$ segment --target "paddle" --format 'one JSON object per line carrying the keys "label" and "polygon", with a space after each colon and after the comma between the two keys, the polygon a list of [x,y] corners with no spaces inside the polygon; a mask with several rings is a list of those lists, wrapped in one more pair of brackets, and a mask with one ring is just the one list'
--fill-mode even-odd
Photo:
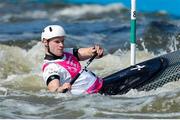
{"label": "paddle", "polygon": [[[93,54],[93,57],[89,59],[86,65],[83,70],[76,75],[70,82],[71,86],[83,72],[87,70],[87,68],[89,65],[94,59],[97,55],[96,53],[94,56]],[[66,93],[68,90],[69,89],[64,89],[62,93]]]}

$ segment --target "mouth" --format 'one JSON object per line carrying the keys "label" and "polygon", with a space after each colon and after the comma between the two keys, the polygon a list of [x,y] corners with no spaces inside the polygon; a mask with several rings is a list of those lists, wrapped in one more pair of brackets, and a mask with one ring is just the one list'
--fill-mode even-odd
{"label": "mouth", "polygon": [[58,50],[63,50],[63,48],[59,48]]}

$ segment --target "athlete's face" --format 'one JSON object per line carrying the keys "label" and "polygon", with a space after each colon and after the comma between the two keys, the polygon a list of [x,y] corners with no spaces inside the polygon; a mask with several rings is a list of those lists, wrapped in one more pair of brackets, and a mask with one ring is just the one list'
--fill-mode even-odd
{"label": "athlete's face", "polygon": [[51,51],[54,55],[58,56],[62,56],[63,55],[64,43],[64,37],[54,37],[56,38],[52,38],[49,42],[49,47],[50,53]]}

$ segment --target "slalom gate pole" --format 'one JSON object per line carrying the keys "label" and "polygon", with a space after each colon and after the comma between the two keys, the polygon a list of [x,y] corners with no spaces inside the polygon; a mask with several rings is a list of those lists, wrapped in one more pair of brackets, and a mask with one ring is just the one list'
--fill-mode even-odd
{"label": "slalom gate pole", "polygon": [[131,50],[131,61],[130,59],[131,66],[135,65],[136,63],[136,0],[131,0],[131,31],[130,36]]}

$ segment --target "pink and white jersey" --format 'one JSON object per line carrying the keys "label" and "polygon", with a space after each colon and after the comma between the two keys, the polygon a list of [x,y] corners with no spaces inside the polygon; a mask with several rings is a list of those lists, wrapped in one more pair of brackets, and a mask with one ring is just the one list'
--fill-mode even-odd
{"label": "pink and white jersey", "polygon": [[[73,49],[71,48],[67,49],[64,49],[64,54],[63,58],[59,59],[51,60],[47,60],[45,59],[42,67],[43,75],[44,82],[47,83],[48,78],[53,75],[58,75],[60,78],[60,83],[63,84],[66,82],[70,82],[82,69],[80,64],[76,57],[73,54]],[[87,94],[96,93],[101,89],[103,82],[103,80],[97,77],[90,71],[84,71],[78,78],[74,83],[70,92],[73,94]]]}

